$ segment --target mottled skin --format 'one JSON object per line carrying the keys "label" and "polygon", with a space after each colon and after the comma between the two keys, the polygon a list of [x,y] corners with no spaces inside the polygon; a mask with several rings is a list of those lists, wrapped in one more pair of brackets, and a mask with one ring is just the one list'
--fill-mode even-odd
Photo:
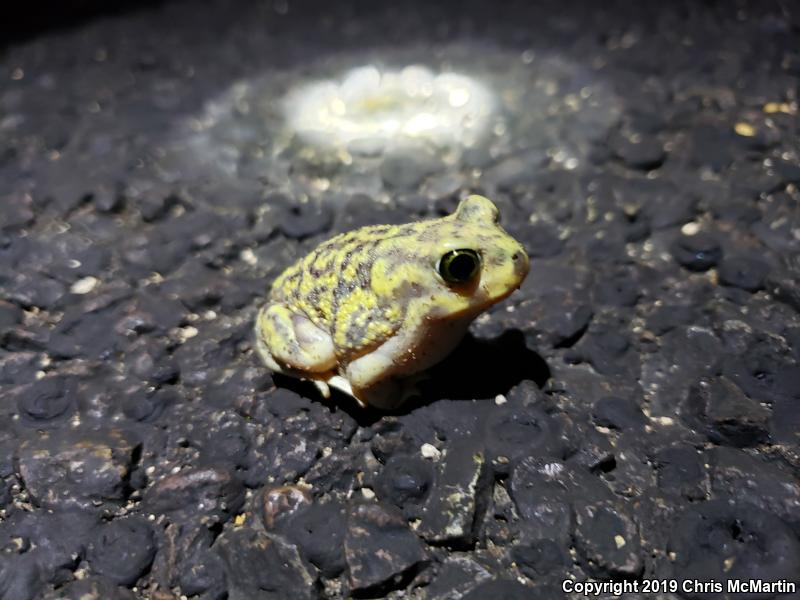
{"label": "mottled skin", "polygon": [[[402,225],[369,226],[333,237],[284,271],[274,282],[267,304],[260,310],[256,322],[257,349],[265,364],[274,371],[314,381],[327,398],[330,385],[351,395],[360,403],[386,409],[398,406],[405,398],[408,378],[441,360],[459,342],[473,318],[517,289],[528,273],[528,258],[522,246],[498,225],[499,211],[489,199],[472,195],[461,202],[454,213],[443,218]],[[439,263],[442,256],[454,249],[472,249],[480,256],[480,268],[472,279],[463,283],[447,283],[440,274]]]}

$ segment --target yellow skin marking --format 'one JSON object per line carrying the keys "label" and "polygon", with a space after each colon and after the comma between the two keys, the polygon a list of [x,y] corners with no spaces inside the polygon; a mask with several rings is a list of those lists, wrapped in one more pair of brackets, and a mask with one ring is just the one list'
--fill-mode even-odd
{"label": "yellow skin marking", "polygon": [[[472,320],[492,305],[504,299],[521,285],[528,271],[528,258],[521,244],[500,228],[498,210],[489,199],[474,195],[463,200],[453,214],[443,218],[407,224],[369,226],[335,236],[285,270],[274,282],[267,302],[260,310],[255,323],[256,347],[264,363],[273,371],[314,381],[327,398],[330,385],[353,396],[361,404],[387,409],[400,405],[407,395],[409,377],[426,369],[445,357],[463,336]],[[453,250],[469,251],[459,259],[462,270],[447,266],[444,256],[452,256]]]}

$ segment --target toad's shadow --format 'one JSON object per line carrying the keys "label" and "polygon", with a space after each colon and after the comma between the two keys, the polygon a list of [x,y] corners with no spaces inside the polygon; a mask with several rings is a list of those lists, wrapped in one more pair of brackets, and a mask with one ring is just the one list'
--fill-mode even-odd
{"label": "toad's shadow", "polygon": [[[455,350],[442,362],[428,370],[424,379],[418,384],[419,396],[410,397],[407,402],[396,410],[388,411],[360,407],[351,397],[332,389],[331,402],[354,418],[360,425],[368,426],[386,415],[403,415],[414,409],[443,399],[465,401],[494,399],[498,394],[504,394],[524,380],[532,380],[539,388],[543,387],[551,375],[549,367],[541,356],[527,347],[523,333],[518,330],[510,330],[491,340],[480,340],[468,334]],[[281,386],[291,389],[308,398],[318,398],[319,394],[312,384],[287,377],[277,376]]]}
{"label": "toad's shadow", "polygon": [[504,394],[523,380],[532,380],[539,388],[543,387],[551,375],[548,365],[540,355],[527,347],[523,333],[518,330],[510,330],[491,340],[482,340],[468,334],[455,350],[441,363],[428,370],[429,377],[420,383],[421,399],[411,399],[408,406],[419,406],[443,399],[458,400],[494,399],[498,394]]}

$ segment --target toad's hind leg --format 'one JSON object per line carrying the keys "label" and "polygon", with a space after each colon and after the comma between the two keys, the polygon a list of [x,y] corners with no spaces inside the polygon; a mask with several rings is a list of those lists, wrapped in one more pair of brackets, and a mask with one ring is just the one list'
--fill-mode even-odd
{"label": "toad's hind leg", "polygon": [[[336,370],[337,361],[333,342],[329,334],[312,323],[307,316],[280,303],[273,303],[267,305],[260,310],[256,320],[256,347],[264,363],[272,370],[296,376],[314,379],[315,373],[322,379],[327,379],[326,375]],[[321,390],[326,395],[327,385]]]}

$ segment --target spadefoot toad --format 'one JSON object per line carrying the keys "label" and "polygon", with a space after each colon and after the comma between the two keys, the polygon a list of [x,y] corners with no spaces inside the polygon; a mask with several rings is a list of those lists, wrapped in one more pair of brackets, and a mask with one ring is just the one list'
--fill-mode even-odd
{"label": "spadefoot toad", "polygon": [[266,365],[273,371],[313,381],[327,398],[331,386],[352,396],[361,404],[389,410],[401,404],[407,395],[409,378],[443,359],[463,337],[472,319],[519,288],[528,272],[529,262],[523,246],[500,227],[498,208],[488,199],[474,194],[461,201],[454,213],[442,218],[401,225],[368,226],[333,237],[287,269],[274,282],[267,302],[257,314],[255,329],[257,350]]}

